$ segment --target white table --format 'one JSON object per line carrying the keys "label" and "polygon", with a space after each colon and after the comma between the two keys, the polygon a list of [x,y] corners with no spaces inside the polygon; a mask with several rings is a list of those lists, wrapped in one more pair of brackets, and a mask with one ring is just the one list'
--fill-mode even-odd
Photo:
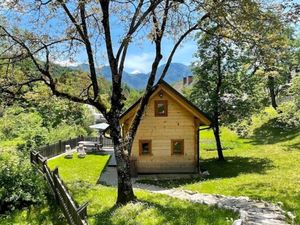
{"label": "white table", "polygon": [[99,143],[98,142],[88,141],[82,141],[78,142],[78,144],[82,144],[86,150],[98,150],[99,146]]}

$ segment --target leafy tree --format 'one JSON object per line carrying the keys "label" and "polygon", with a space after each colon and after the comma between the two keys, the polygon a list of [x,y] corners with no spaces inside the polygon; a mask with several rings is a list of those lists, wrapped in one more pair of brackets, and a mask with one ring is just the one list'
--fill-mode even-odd
{"label": "leafy tree", "polygon": [[201,34],[198,43],[198,51],[196,55],[199,60],[193,64],[192,70],[195,77],[195,82],[189,94],[189,98],[202,109],[212,116],[213,124],[213,128],[218,154],[219,160],[224,160],[220,135],[220,126],[223,124],[230,124],[251,115],[253,111],[258,110],[262,107],[263,95],[263,86],[261,77],[252,76],[247,69],[246,63],[248,59],[237,45],[231,40],[218,35],[222,32],[222,28],[216,27],[211,27],[208,34]]}
{"label": "leafy tree", "polygon": [[263,76],[267,79],[266,85],[271,105],[275,110],[278,108],[278,102],[277,97],[284,91],[286,91],[289,83],[295,70],[297,70],[298,64],[296,62],[299,56],[296,56],[299,54],[296,46],[293,40],[294,36],[293,31],[288,25],[274,19],[276,26],[272,30],[266,29],[265,32],[265,38],[259,41],[257,45],[253,49],[255,57],[256,69],[255,74],[259,76]]}
{"label": "leafy tree", "polygon": [[[133,104],[141,97],[143,93],[140,91],[127,87],[127,91],[126,95],[125,93],[126,99],[124,107],[125,111],[127,109]],[[125,88],[124,90],[126,90]]]}
{"label": "leafy tree", "polygon": [[298,110],[300,110],[300,76],[298,75],[299,76],[295,76],[292,82],[292,86],[290,88],[290,95],[292,96],[293,100],[294,101],[296,106],[297,106]]}
{"label": "leafy tree", "polygon": [[45,191],[44,182],[42,178],[34,168],[33,169],[28,160],[24,160],[24,155],[11,149],[4,149],[0,148],[0,215],[8,211],[27,206],[33,203],[38,203],[42,202],[45,198]]}
{"label": "leafy tree", "polygon": [[42,126],[42,119],[40,115],[36,112],[32,112],[25,111],[19,107],[12,107],[4,111],[6,112],[4,114],[0,119],[0,135],[2,140],[17,140],[18,144],[23,146],[24,150],[34,149],[37,147],[47,143],[47,137],[48,130]]}
{"label": "leafy tree", "polygon": [[[105,0],[97,1],[79,1],[75,0],[67,1],[60,0],[54,1],[11,1],[5,7],[11,7],[7,14],[10,18],[7,24],[0,25],[0,36],[4,43],[2,44],[4,49],[2,59],[8,66],[5,73],[5,78],[0,90],[4,96],[14,98],[24,91],[23,87],[35,82],[41,83],[48,87],[52,94],[58,97],[65,98],[78,103],[89,104],[95,107],[102,113],[109,123],[116,156],[118,177],[118,203],[125,203],[135,198],[132,187],[130,173],[130,157],[132,144],[144,111],[148,103],[154,84],[157,69],[163,57],[162,52],[162,44],[165,39],[171,37],[175,39],[174,45],[167,59],[167,63],[159,80],[163,79],[169,67],[177,48],[191,32],[201,29],[204,22],[217,21],[223,26],[227,26],[232,33],[242,30],[250,24],[249,19],[256,15],[255,19],[259,20],[261,10],[256,10],[259,1],[243,0],[225,0],[211,1],[193,0],[180,1],[176,0],[126,1]],[[129,47],[140,40],[148,40],[155,50],[150,75],[138,108],[128,133],[125,137],[122,137],[119,119],[124,106],[125,98],[122,89],[122,75]],[[88,82],[84,84],[74,93],[64,86],[53,74],[51,61],[64,57],[68,60],[73,60],[84,53],[88,62],[90,71],[87,77]],[[108,106],[101,96],[101,88],[98,81],[96,71],[96,61],[100,61],[103,54],[98,53],[98,49],[103,49],[107,58],[101,62],[108,61],[112,76],[112,88]],[[30,59],[36,68],[36,73],[24,73],[23,79],[17,79],[18,75],[12,72],[12,64],[25,59]],[[26,24],[25,30],[19,29],[12,21],[19,21]],[[113,38],[113,32],[121,39]],[[23,10],[20,14],[18,9]]]}

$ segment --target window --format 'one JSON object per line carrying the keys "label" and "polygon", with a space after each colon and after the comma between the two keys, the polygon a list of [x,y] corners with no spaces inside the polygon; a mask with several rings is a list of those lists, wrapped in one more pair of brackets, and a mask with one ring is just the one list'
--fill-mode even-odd
{"label": "window", "polygon": [[142,155],[151,155],[152,149],[152,141],[150,140],[139,140],[139,154]]}
{"label": "window", "polygon": [[171,140],[171,143],[172,155],[179,154],[184,154],[184,140],[182,139],[178,139],[180,140]]}
{"label": "window", "polygon": [[161,117],[168,116],[168,101],[166,100],[156,100],[155,103],[155,116],[157,117]]}

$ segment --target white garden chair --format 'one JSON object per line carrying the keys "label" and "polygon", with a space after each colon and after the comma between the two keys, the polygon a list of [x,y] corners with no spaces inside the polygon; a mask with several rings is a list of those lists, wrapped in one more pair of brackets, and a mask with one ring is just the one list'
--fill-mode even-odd
{"label": "white garden chair", "polygon": [[82,144],[80,144],[77,150],[78,156],[80,158],[85,158],[86,154],[84,147],[84,145]]}
{"label": "white garden chair", "polygon": [[69,158],[69,159],[73,158],[73,153],[70,145],[65,145],[65,158]]}

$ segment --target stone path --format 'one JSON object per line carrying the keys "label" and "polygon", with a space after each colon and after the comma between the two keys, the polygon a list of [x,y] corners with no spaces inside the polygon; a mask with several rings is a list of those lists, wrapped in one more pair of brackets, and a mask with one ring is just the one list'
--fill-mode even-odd
{"label": "stone path", "polygon": [[[274,204],[263,201],[252,200],[247,197],[231,197],[220,195],[205,194],[193,192],[185,190],[175,189],[165,189],[157,186],[145,184],[138,183],[134,178],[133,183],[134,188],[144,189],[154,193],[164,194],[176,198],[186,200],[196,203],[203,204],[211,206],[216,206],[219,208],[228,209],[238,213],[240,218],[238,220],[234,221],[233,225],[287,225],[287,215],[292,220],[294,216],[290,212],[288,213],[281,209],[279,205],[274,205]],[[117,186],[117,177],[116,168],[112,167],[107,167],[104,173],[101,175],[100,182],[108,185]]]}
{"label": "stone path", "polygon": [[208,205],[213,205],[219,208],[232,210],[238,213],[240,217],[238,220],[234,221],[233,225],[287,225],[285,213],[279,206],[273,204],[262,201],[257,201],[251,200],[246,197],[230,197],[219,195],[215,195],[195,193],[190,191],[173,189],[169,190],[152,191],[152,192],[169,195],[169,196],[197,203]]}
{"label": "stone path", "polygon": [[117,186],[118,182],[117,181],[117,174],[116,167],[113,167],[107,166],[103,172],[102,173],[99,180],[100,183],[105,185],[112,186]]}
{"label": "stone path", "polygon": [[111,156],[109,162],[108,161],[108,166],[116,166],[116,161],[114,151],[115,150],[111,147],[103,147],[102,152],[101,150],[101,154],[109,154]]}

